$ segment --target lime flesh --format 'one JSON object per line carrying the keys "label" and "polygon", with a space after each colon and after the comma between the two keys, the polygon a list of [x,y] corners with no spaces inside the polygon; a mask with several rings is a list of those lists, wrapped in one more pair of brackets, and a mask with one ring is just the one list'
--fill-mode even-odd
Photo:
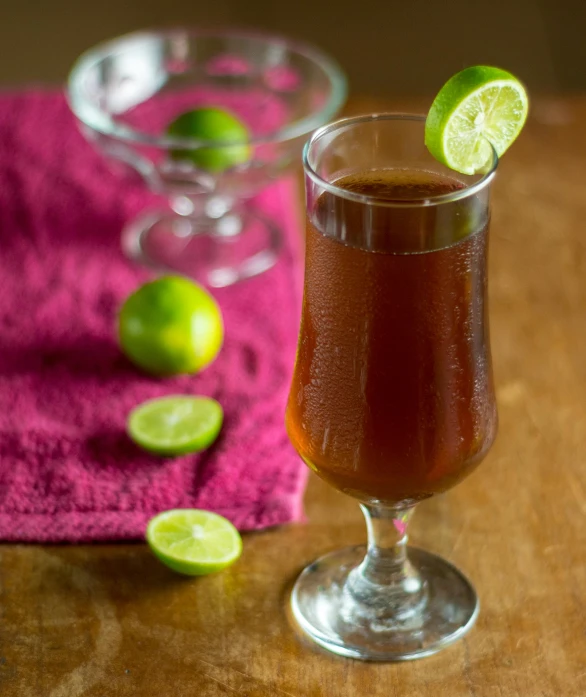
{"label": "lime flesh", "polygon": [[223,422],[223,411],[221,406],[216,400],[206,397],[177,395],[147,401],[132,410],[129,416],[127,426],[128,435],[136,444],[152,453],[170,456],[202,451],[211,446],[218,436]]}
{"label": "lime flesh", "polygon": [[433,102],[426,120],[425,143],[432,155],[443,164],[456,171],[470,175],[487,171],[494,158],[494,151],[500,157],[514,141],[520,132],[527,118],[529,104],[527,94],[521,82],[510,73],[501,69],[488,66],[474,66],[459,72],[444,85]]}
{"label": "lime flesh", "polygon": [[220,571],[235,562],[242,552],[242,540],[236,528],[224,517],[208,511],[193,509],[176,509],[158,514],[148,524],[146,538],[151,550],[159,560],[176,572],[190,576],[203,575]]}

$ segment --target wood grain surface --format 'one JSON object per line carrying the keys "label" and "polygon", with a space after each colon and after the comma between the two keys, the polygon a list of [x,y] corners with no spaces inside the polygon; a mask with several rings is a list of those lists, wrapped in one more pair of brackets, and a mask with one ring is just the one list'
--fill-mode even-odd
{"label": "wood grain surface", "polygon": [[[487,460],[468,480],[449,493],[421,505],[412,525],[411,541],[448,557],[473,579],[482,601],[478,624],[465,639],[437,655],[411,663],[378,665],[337,658],[309,645],[293,630],[287,612],[289,586],[305,564],[330,549],[365,540],[364,526],[356,504],[312,477],[306,496],[309,522],[246,536],[243,557],[232,569],[212,577],[186,581],[163,568],[142,545],[64,547],[0,546],[0,696],[5,697],[214,697],[240,695],[255,697],[418,697],[585,697],[586,686],[586,98],[537,100],[525,132],[504,160],[494,189],[490,281],[492,343],[500,412],[500,434]],[[357,112],[381,107],[367,100],[355,100],[348,109]]]}

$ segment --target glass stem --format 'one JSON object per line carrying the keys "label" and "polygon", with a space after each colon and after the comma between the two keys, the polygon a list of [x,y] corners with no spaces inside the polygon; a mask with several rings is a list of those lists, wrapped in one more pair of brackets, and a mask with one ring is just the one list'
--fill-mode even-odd
{"label": "glass stem", "polygon": [[407,558],[407,527],[415,506],[403,507],[389,507],[361,504],[361,508],[365,516],[368,534],[368,542],[367,553],[363,561],[349,576],[347,589],[357,603],[378,607],[387,612],[391,607],[399,617],[417,611],[425,601],[426,589],[419,575]]}

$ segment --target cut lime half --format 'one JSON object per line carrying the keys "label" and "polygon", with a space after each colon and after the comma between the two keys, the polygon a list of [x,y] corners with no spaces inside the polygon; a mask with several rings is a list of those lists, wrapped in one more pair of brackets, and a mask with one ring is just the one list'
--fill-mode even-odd
{"label": "cut lime half", "polygon": [[152,551],[158,559],[174,571],[187,575],[204,575],[220,571],[237,560],[242,550],[242,540],[236,528],[224,517],[208,511],[193,509],[176,509],[161,513],[151,519],[147,527],[146,539]]}
{"label": "cut lime half", "polygon": [[221,405],[210,397],[174,395],[145,402],[132,410],[128,418],[127,429],[128,434],[135,443],[148,451],[162,455],[177,455],[198,452],[207,448],[216,440],[223,422],[223,411]]}
{"label": "cut lime half", "polygon": [[425,143],[432,155],[444,165],[463,174],[472,175],[486,171],[493,159],[493,147],[499,158],[514,141],[524,125],[528,112],[528,98],[524,87],[518,79],[508,72],[501,69],[487,66],[476,66],[465,69],[453,76],[442,88],[433,103],[427,117],[425,131]]}

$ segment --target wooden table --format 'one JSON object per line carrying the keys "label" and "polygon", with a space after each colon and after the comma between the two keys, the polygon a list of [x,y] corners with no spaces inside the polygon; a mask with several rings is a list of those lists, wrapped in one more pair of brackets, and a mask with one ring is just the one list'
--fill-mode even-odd
{"label": "wooden table", "polygon": [[[586,685],[586,99],[537,100],[527,129],[503,162],[494,191],[490,289],[493,349],[500,409],[500,433],[492,452],[477,472],[452,492],[421,505],[412,527],[412,541],[448,557],[473,579],[483,603],[478,623],[466,638],[438,655],[412,663],[377,665],[336,658],[303,642],[292,629],[286,611],[290,583],[305,564],[327,550],[364,540],[364,526],[355,503],[313,478],[307,492],[308,523],[246,536],[243,558],[221,575],[185,581],[162,567],[142,545],[67,547],[0,546],[0,696],[5,697],[168,697],[213,697],[240,695],[255,697],[416,697],[585,697]],[[376,107],[363,99],[349,106],[354,113]]]}

